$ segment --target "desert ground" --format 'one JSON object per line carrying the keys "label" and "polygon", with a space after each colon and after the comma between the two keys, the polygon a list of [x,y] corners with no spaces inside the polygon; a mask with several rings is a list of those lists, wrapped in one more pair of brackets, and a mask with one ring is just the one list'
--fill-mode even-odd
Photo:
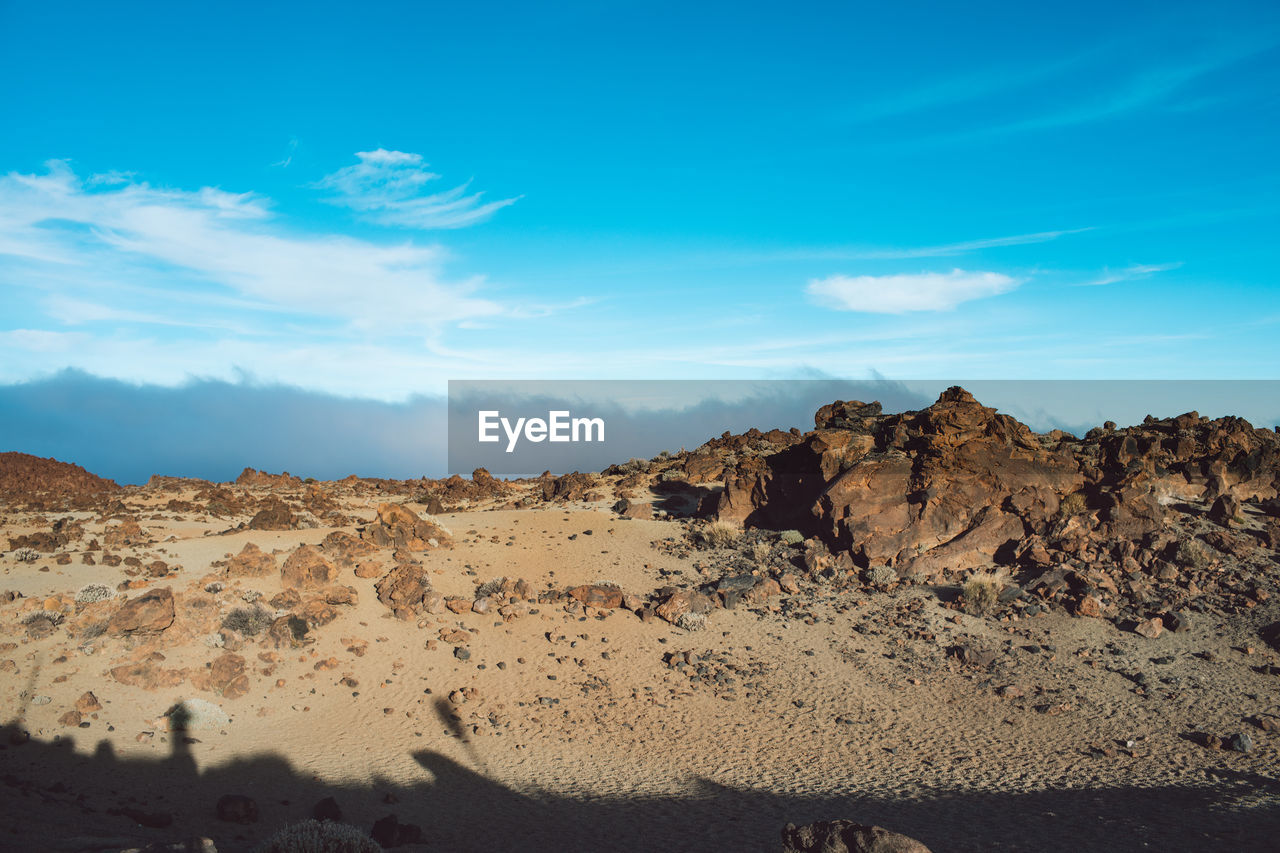
{"label": "desert ground", "polygon": [[258,849],[284,826],[318,816],[351,825],[390,849],[445,851],[781,851],[783,826],[843,818],[900,832],[933,851],[1275,850],[1280,843],[1280,532],[1276,502],[1279,436],[1241,422],[1185,416],[1085,436],[1040,435],[951,391],[927,411],[889,416],[859,402],[824,408],[811,431],[723,436],[694,451],[620,464],[604,472],[508,482],[489,478],[312,481],[249,470],[228,484],[166,477],[124,488],[65,463],[6,453],[0,466],[0,779],[0,850]]}

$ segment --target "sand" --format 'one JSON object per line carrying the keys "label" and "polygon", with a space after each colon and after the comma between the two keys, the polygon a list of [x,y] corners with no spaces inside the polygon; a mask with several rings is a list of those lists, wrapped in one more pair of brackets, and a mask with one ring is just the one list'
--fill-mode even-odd
{"label": "sand", "polygon": [[[170,586],[179,597],[179,618],[159,642],[124,638],[73,639],[61,628],[48,638],[30,640],[20,622],[24,602],[127,579],[120,568],[81,565],[82,542],[67,546],[74,562],[58,566],[50,553],[24,564],[11,551],[0,556],[0,585],[24,596],[1,608],[0,714],[7,723],[0,850],[91,850],[208,835],[222,852],[247,850],[331,795],[347,821],[365,828],[389,813],[423,828],[422,850],[715,850],[774,851],[784,823],[843,817],[888,826],[939,850],[1274,850],[1280,829],[1280,740],[1247,720],[1280,711],[1280,679],[1264,670],[1280,661],[1248,626],[1205,616],[1187,631],[1150,640],[1100,621],[1055,614],[1003,623],[949,608],[947,589],[833,590],[810,584],[759,609],[715,610],[703,630],[688,631],[623,610],[595,612],[537,601],[519,618],[445,612],[410,621],[393,618],[368,580],[343,572],[359,601],[313,633],[315,642],[264,661],[265,644],[245,643],[251,687],[235,700],[184,683],[151,689],[120,684],[110,668],[157,648],[167,669],[197,672],[224,652],[186,626],[182,601],[204,597],[220,615],[252,589],[267,600],[280,591],[280,576],[232,579],[216,595],[201,592],[221,561],[251,542],[282,559],[299,544],[319,544],[334,528],[224,532],[245,520],[163,510],[172,494],[136,490],[124,499],[154,542],[118,553],[182,566],[146,588]],[[419,554],[438,592],[469,597],[479,582],[504,576],[527,579],[536,591],[607,582],[643,596],[667,584],[693,585],[748,557],[740,551],[690,549],[691,521],[619,519],[603,502],[516,509],[478,508],[436,517],[456,536],[453,546]],[[2,517],[5,536],[45,529],[52,518],[77,517],[91,539],[108,524],[96,514],[9,512]],[[194,697],[216,704],[230,721],[170,733],[165,710]],[[220,822],[214,806],[223,794],[248,794],[260,808],[256,824]],[[1250,753],[1205,748],[1196,734],[1245,732],[1256,744]],[[87,690],[103,704],[81,727],[58,722]],[[991,668],[965,666],[950,652],[959,645],[997,652]],[[368,522],[379,501],[368,497],[339,497],[344,512]],[[454,626],[470,633],[465,662],[439,634]],[[671,668],[663,657],[688,651],[710,667]]]}

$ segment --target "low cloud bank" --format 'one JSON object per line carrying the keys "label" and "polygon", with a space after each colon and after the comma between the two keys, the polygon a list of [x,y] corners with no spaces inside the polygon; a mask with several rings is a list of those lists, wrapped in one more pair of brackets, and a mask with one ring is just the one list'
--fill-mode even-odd
{"label": "low cloud bank", "polygon": [[445,398],[420,396],[402,404],[339,397],[290,387],[200,380],[177,387],[131,384],[66,370],[47,379],[0,387],[0,448],[67,460],[122,483],[141,483],[154,474],[198,477],[218,481],[232,480],[245,466],[321,479],[335,479],[351,474],[404,478],[440,474],[445,469]]}

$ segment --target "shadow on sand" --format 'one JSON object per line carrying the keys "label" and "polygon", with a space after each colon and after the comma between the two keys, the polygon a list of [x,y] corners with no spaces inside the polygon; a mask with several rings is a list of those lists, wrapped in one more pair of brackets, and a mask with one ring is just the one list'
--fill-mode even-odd
{"label": "shadow on sand", "polygon": [[[578,798],[511,789],[433,750],[407,750],[422,770],[422,780],[409,784],[375,781],[365,786],[327,784],[273,753],[199,770],[179,720],[169,736],[171,755],[160,759],[121,759],[104,740],[93,755],[78,754],[69,736],[50,743],[27,739],[19,725],[0,726],[0,817],[0,850],[85,850],[94,839],[120,846],[204,835],[214,839],[221,853],[249,850],[285,823],[309,818],[317,801],[335,797],[347,822],[368,828],[388,813],[422,828],[425,843],[401,849],[460,851],[777,851],[783,824],[841,817],[880,824],[919,838],[936,852],[993,850],[1052,851],[1274,851],[1280,834],[1280,784],[1273,778],[1222,771],[1211,779],[1202,776],[1181,787],[1076,789],[1015,793],[939,792],[925,799],[896,799],[883,796],[809,796],[725,787],[707,779],[694,780],[687,796]],[[247,826],[218,821],[214,806],[224,794],[245,794],[259,802],[260,821]],[[472,763],[483,763],[444,703],[437,707],[441,720],[465,744]]]}

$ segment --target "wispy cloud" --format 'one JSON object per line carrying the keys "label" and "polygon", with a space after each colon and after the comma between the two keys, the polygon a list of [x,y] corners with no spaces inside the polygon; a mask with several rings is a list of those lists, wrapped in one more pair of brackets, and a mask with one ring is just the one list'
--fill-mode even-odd
{"label": "wispy cloud", "polygon": [[779,260],[897,260],[956,256],[986,249],[1050,242],[1064,236],[1091,231],[1091,227],[1039,232],[918,247],[909,247],[801,249],[779,252],[770,257]]}
{"label": "wispy cloud", "polygon": [[1159,264],[1134,264],[1115,270],[1105,267],[1102,274],[1094,280],[1078,283],[1077,286],[1103,286],[1128,281],[1148,278],[1159,273],[1176,269],[1182,266],[1182,262]]}
{"label": "wispy cloud", "polygon": [[290,139],[286,155],[281,160],[271,164],[273,167],[286,168],[290,166],[294,155],[299,145],[299,141],[296,137]]}
{"label": "wispy cloud", "polygon": [[482,201],[483,192],[469,192],[470,182],[437,193],[426,193],[425,188],[442,176],[429,170],[420,154],[381,149],[356,153],[359,162],[324,177],[316,186],[336,193],[329,201],[348,208],[380,224],[419,229],[449,229],[465,227],[486,220],[497,211],[514,203],[519,197],[487,202]]}
{"label": "wispy cloud", "polygon": [[[1229,91],[1203,91],[1217,73],[1277,49],[1277,35],[1264,29],[1248,36],[1207,42],[1171,51],[1164,42],[1154,49],[1158,34],[1141,39],[1127,39],[1104,45],[1073,58],[1001,76],[987,71],[967,79],[971,87],[949,80],[937,81],[868,108],[867,117],[874,119],[898,114],[927,113],[978,99],[987,100],[996,114],[981,124],[965,126],[962,118],[951,130],[926,135],[911,141],[894,138],[891,143],[901,152],[1013,135],[1093,124],[1153,110],[1188,112],[1251,98],[1256,101],[1273,98],[1266,88],[1246,94],[1235,88]],[[1158,55],[1163,61],[1140,64],[1144,55]],[[1029,83],[1044,84],[1028,93]]]}
{"label": "wispy cloud", "polygon": [[872,276],[851,276],[837,275],[810,281],[806,289],[807,294],[820,305],[836,310],[883,314],[898,314],[910,312],[952,310],[962,303],[1006,293],[1019,287],[1019,280],[1001,273],[955,269],[948,273],[927,273]]}
{"label": "wispy cloud", "polygon": [[[95,186],[79,179],[65,162],[51,161],[46,174],[9,174],[0,178],[0,279],[4,284],[41,287],[61,296],[53,314],[61,321],[79,323],[100,320],[144,322],[149,314],[114,306],[106,311],[85,307],[112,301],[140,281],[163,293],[204,294],[209,290],[256,308],[279,311],[365,330],[429,330],[468,319],[502,313],[500,305],[476,295],[481,279],[449,280],[442,270],[448,254],[439,246],[382,245],[338,235],[298,236],[277,225],[267,199],[208,187],[193,191],[158,188],[131,180]],[[101,292],[84,299],[74,294],[97,285]]]}

